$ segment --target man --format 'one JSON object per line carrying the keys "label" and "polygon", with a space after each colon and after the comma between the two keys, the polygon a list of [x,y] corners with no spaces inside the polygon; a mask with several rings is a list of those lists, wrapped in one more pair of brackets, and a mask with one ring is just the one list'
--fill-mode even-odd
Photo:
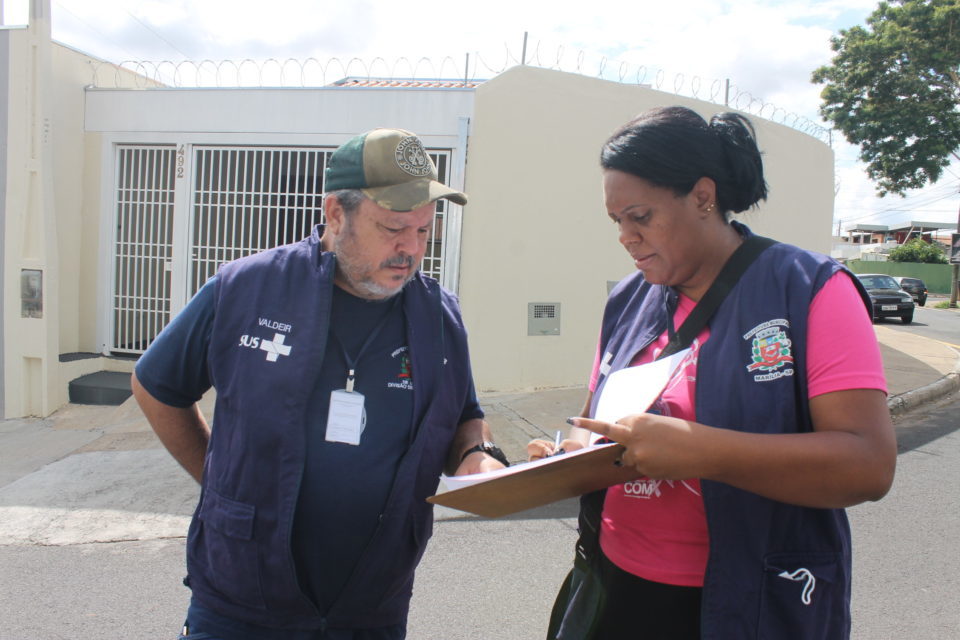
{"label": "man", "polygon": [[[463,326],[456,298],[418,271],[440,197],[465,205],[466,196],[438,182],[435,167],[414,133],[379,128],[351,139],[332,154],[325,176],[325,228],[318,227],[310,238],[225,264],[159,336],[138,362],[133,379],[134,395],[165,447],[201,485],[201,497],[188,533],[186,583],[194,592],[181,638],[266,640],[387,640],[404,637],[414,571],[432,531],[432,507],[424,499],[436,490],[440,472],[460,474],[499,469],[506,460],[494,445],[476,398]],[[214,424],[209,430],[195,403],[211,385],[217,390]]]}

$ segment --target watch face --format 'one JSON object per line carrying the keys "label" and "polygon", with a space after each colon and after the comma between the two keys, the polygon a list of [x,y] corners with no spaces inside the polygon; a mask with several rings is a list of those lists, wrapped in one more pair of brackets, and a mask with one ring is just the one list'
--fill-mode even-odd
{"label": "watch face", "polygon": [[490,442],[484,442],[482,446],[483,447],[483,451],[506,466],[510,466],[508,460],[502,450],[494,444]]}

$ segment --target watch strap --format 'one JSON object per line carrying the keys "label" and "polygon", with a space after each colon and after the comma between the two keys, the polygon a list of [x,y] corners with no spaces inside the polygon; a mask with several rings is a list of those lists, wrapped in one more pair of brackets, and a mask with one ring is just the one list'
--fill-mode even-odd
{"label": "watch strap", "polygon": [[491,456],[505,466],[510,466],[509,462],[501,449],[491,442],[484,442],[468,449],[464,452],[461,458],[461,462],[468,456],[477,452],[482,452]]}

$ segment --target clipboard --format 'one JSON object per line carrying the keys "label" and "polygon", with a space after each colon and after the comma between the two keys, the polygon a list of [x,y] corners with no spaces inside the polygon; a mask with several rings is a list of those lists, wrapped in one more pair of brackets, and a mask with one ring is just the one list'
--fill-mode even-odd
{"label": "clipboard", "polygon": [[527,469],[508,468],[514,471],[481,482],[428,497],[428,502],[491,518],[496,518],[580,495],[638,478],[642,475],[635,468],[616,466],[613,461],[618,460],[625,449],[619,444],[609,443],[545,459],[545,464],[530,463]]}
{"label": "clipboard", "polygon": [[[598,445],[484,474],[476,474],[471,484],[429,497],[428,502],[487,517],[496,518],[634,480],[642,476],[636,469],[614,465],[626,448],[616,443]],[[625,415],[645,412],[660,394],[673,374],[689,352],[688,347],[653,362],[616,371],[609,376],[599,399],[596,414],[597,419],[613,422]],[[459,476],[468,480],[472,476]]]}

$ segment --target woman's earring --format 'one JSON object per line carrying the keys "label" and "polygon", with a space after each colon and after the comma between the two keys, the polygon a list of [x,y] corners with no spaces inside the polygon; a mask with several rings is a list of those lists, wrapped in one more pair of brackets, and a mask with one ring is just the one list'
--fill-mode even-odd
{"label": "woman's earring", "polygon": [[705,210],[708,212],[712,212],[715,208],[715,203],[710,203],[706,208]]}

